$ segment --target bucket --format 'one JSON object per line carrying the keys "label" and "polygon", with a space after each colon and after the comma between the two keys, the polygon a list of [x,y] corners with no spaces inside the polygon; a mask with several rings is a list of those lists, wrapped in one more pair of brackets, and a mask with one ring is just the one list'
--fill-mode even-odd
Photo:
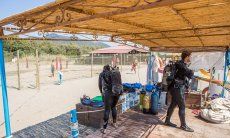
{"label": "bucket", "polygon": [[167,92],[161,92],[160,98],[159,102],[161,106],[160,105],[161,108],[165,106],[166,104],[166,96]]}

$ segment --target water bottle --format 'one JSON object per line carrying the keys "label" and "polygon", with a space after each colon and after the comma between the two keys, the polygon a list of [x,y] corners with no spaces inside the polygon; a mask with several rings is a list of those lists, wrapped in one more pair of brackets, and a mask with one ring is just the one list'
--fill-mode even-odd
{"label": "water bottle", "polygon": [[71,138],[78,138],[79,133],[78,126],[77,112],[75,108],[74,110],[71,110],[70,113],[71,117],[70,119],[71,127],[70,125],[71,131]]}

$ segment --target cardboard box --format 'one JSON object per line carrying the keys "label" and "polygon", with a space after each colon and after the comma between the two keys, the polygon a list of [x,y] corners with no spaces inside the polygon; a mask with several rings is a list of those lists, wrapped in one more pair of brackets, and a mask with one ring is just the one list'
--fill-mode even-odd
{"label": "cardboard box", "polygon": [[198,92],[196,93],[185,93],[185,97],[186,107],[191,108],[200,108],[201,106],[201,97],[202,95]]}

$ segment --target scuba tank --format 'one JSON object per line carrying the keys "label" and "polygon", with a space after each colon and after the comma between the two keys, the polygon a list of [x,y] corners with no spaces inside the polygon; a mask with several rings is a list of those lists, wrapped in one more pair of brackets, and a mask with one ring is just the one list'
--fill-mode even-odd
{"label": "scuba tank", "polygon": [[155,114],[154,115],[158,114],[158,107],[159,97],[159,93],[160,92],[156,91],[152,93],[151,96],[151,113]]}
{"label": "scuba tank", "polygon": [[140,102],[139,106],[142,111],[143,108],[143,100],[146,93],[146,90],[145,92],[143,88],[141,92],[140,90]]}
{"label": "scuba tank", "polygon": [[147,92],[143,98],[143,113],[148,113],[150,109],[150,98],[151,98],[149,94]]}

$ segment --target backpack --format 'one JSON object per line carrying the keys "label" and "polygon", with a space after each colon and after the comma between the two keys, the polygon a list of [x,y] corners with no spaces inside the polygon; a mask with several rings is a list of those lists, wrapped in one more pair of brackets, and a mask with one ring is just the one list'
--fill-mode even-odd
{"label": "backpack", "polygon": [[123,88],[121,79],[121,75],[119,71],[120,70],[114,69],[112,70],[111,71],[111,75],[112,89],[112,94],[115,96],[121,95],[123,92]]}
{"label": "backpack", "polygon": [[173,82],[175,78],[176,70],[175,63],[171,61],[168,65],[166,65],[163,72],[162,87],[165,92],[166,90],[167,92],[169,85],[170,87]]}

